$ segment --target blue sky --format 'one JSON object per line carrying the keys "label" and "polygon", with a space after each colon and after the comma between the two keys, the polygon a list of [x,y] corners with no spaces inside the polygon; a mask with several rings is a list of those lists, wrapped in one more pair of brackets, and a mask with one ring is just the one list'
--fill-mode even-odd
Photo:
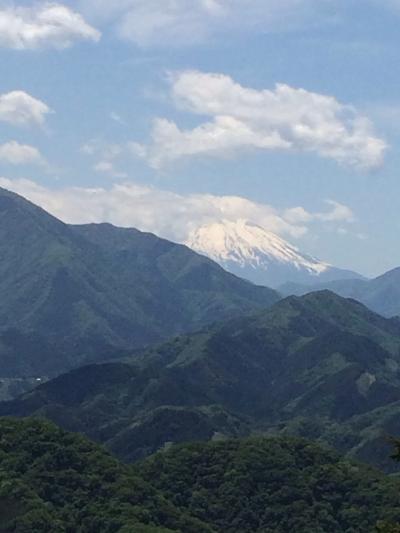
{"label": "blue sky", "polygon": [[68,222],[108,221],[125,226],[134,226],[183,243],[192,229],[219,219],[250,219],[322,259],[367,275],[377,275],[400,264],[399,219],[400,68],[398,54],[399,44],[400,0],[115,0],[85,0],[61,3],[37,2],[0,2],[0,184],[21,193]]}

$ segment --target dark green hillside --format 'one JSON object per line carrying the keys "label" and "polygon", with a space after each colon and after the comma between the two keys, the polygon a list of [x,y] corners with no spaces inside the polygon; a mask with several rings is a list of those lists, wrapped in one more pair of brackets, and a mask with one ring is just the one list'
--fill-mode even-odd
{"label": "dark green hillside", "polygon": [[291,530],[297,533],[373,533],[378,522],[394,526],[400,519],[400,482],[361,464],[349,463],[327,448],[296,438],[259,438],[226,440],[205,444],[192,444],[170,447],[141,463],[131,466],[120,463],[98,446],[81,436],[66,432],[43,420],[29,418],[24,420],[0,419],[0,533],[11,533],[279,533]]}
{"label": "dark green hillside", "polygon": [[[108,224],[93,224],[81,226],[73,226],[74,230],[103,251],[111,263],[114,274],[128,290],[145,290],[144,304],[148,310],[154,308],[154,320],[162,310],[160,326],[168,337],[178,330],[196,329],[225,317],[247,312],[259,308],[268,307],[280,299],[277,293],[270,289],[256,286],[228,273],[212,261],[195,253],[188,248],[134,229],[119,228]],[[136,287],[139,278],[142,286]]]}
{"label": "dark green hillside", "polygon": [[179,508],[188,512],[215,528],[220,533],[258,532],[284,533],[291,531],[298,533],[365,533],[377,531],[375,525],[382,521],[395,523],[400,518],[400,497],[398,481],[393,481],[363,465],[349,463],[330,450],[300,439],[271,439],[253,438],[246,440],[231,440],[215,443],[180,445],[150,458],[137,467],[137,472],[147,479],[153,479],[156,487]]}
{"label": "dark green hillside", "polygon": [[193,533],[212,532],[210,528],[172,504],[152,485],[110,456],[101,448],[80,436],[66,433],[49,423],[30,419],[22,420],[2,419],[0,423],[0,531],[22,533],[110,533],[119,531],[141,533],[166,533],[174,531]]}
{"label": "dark green hillside", "polygon": [[43,375],[54,375],[85,363],[103,361],[176,334],[198,329],[211,322],[268,306],[279,299],[277,293],[266,288],[257,287],[226,272],[216,264],[184,247],[136,230],[120,229],[108,225],[68,226],[16,194],[0,189],[0,377],[35,377]]}
{"label": "dark green hillside", "polygon": [[286,432],[323,440],[354,456],[388,469],[397,467],[390,459],[386,435],[400,435],[400,320],[384,319],[353,300],[346,300],[327,291],[300,297],[292,297],[278,303],[269,310],[215,325],[195,334],[174,339],[122,363],[88,366],[58,377],[12,402],[0,404],[0,414],[22,416],[40,413],[68,429],[84,432],[93,439],[103,443],[125,460],[135,460],[164,447],[166,443],[244,435],[257,431],[269,433]]}

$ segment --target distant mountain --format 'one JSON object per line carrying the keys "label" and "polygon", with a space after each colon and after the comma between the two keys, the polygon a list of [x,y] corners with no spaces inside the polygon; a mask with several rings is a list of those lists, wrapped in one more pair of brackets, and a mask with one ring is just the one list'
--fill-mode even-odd
{"label": "distant mountain", "polygon": [[262,285],[277,287],[287,282],[310,284],[338,279],[355,278],[362,278],[359,274],[350,271],[339,269],[308,255],[302,253],[295,247],[278,236],[246,220],[241,220],[234,222],[225,220],[198,228],[191,233],[185,244],[192,249],[209,257],[220,264],[228,271]]}
{"label": "distant mountain", "polygon": [[79,435],[68,433],[45,421],[30,418],[23,420],[0,419],[1,488],[0,495],[0,528],[3,533],[27,532],[78,533],[228,533],[285,533],[288,529],[298,533],[329,531],[333,533],[354,532],[365,533],[377,531],[376,523],[396,524],[400,519],[400,482],[361,464],[350,463],[330,450],[302,439],[291,438],[228,440],[205,444],[193,444],[169,448],[144,462],[133,466],[122,464],[103,449]]}
{"label": "distant mountain", "polygon": [[344,299],[330,292],[320,292],[281,301],[268,310],[212,326],[192,335],[177,338],[136,356],[130,361],[84,367],[59,377],[12,402],[0,404],[0,415],[26,416],[36,414],[47,417],[69,430],[84,432],[97,441],[105,443],[109,449],[124,459],[133,460],[150,454],[169,443],[211,439],[223,436],[242,436],[256,431],[270,433],[287,432],[325,441],[349,454],[387,469],[395,467],[389,459],[390,448],[386,436],[400,434],[400,320],[383,318],[355,301]]}
{"label": "distant mountain", "polygon": [[339,280],[331,282],[326,282],[311,286],[294,284],[286,284],[280,287],[280,291],[284,294],[289,295],[302,295],[311,292],[325,290],[330,290],[344,297],[353,298],[363,303],[374,311],[384,316],[391,317],[400,315],[400,268],[396,268],[372,280],[362,280],[358,279],[346,280]]}
{"label": "distant mountain", "polygon": [[226,272],[218,265],[182,246],[133,229],[124,229],[105,224],[81,226],[66,225],[31,203],[15,194],[0,188],[0,377],[11,377],[53,375],[84,363],[104,360],[183,332],[197,329],[211,322],[253,310],[267,307],[280,298],[270,289],[257,287]]}

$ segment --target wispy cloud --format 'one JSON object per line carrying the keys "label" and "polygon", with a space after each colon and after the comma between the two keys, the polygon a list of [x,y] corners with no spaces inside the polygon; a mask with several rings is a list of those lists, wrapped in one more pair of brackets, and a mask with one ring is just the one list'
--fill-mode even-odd
{"label": "wispy cloud", "polygon": [[112,161],[102,160],[98,162],[92,168],[98,173],[104,174],[110,177],[119,179],[126,178],[128,177],[126,173],[118,170]]}
{"label": "wispy cloud", "polygon": [[285,210],[283,216],[286,221],[292,224],[301,224],[315,222],[340,222],[351,223],[355,221],[355,217],[353,212],[349,207],[334,200],[325,200],[325,203],[331,208],[324,212],[310,212],[299,206]]}
{"label": "wispy cloud", "polygon": [[104,174],[114,178],[126,178],[127,174],[121,171],[116,168],[116,160],[128,150],[126,146],[108,142],[98,139],[93,139],[81,146],[81,153],[97,159],[96,163],[93,165],[93,169],[98,173]]}
{"label": "wispy cloud", "polygon": [[121,125],[126,126],[126,123],[124,119],[117,113],[113,111],[109,114],[111,120]]}
{"label": "wispy cloud", "polygon": [[323,11],[325,2],[318,0],[153,0],[113,0],[112,2],[103,0],[82,0],[80,4],[82,9],[89,16],[99,21],[112,23],[121,38],[135,43],[140,46],[164,45],[177,46],[206,42],[218,35],[263,31],[268,32],[297,27],[306,21],[312,23],[317,12]]}
{"label": "wispy cloud", "polygon": [[4,47],[19,50],[25,50],[43,48],[68,48],[76,41],[82,40],[99,41],[101,35],[99,31],[86,23],[82,16],[64,5],[50,2],[44,3],[37,3],[32,7],[26,7],[11,5],[7,7],[0,7],[0,47]]}

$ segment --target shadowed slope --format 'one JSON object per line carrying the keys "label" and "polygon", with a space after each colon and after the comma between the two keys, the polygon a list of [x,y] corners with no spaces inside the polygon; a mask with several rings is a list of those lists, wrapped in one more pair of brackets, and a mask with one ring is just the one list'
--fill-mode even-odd
{"label": "shadowed slope", "polygon": [[[122,363],[85,367],[59,377],[12,402],[0,404],[0,414],[22,415],[39,414],[46,416],[68,429],[83,431],[96,440],[106,443],[108,447],[124,459],[133,460],[153,452],[167,443],[197,439],[208,440],[222,435],[241,436],[255,431],[274,432],[287,431],[327,440],[343,450],[379,464],[385,468],[393,468],[385,441],[386,429],[374,414],[381,409],[396,405],[400,397],[400,320],[381,318],[356,301],[343,299],[333,293],[323,292],[300,297],[292,297],[278,303],[269,310],[215,325],[194,334],[176,338]],[[400,433],[400,415],[392,426],[393,434]],[[363,425],[363,433],[357,430],[357,422]],[[379,449],[386,458],[383,463]]]}
{"label": "shadowed slope", "polygon": [[255,286],[227,273],[216,264],[184,247],[135,230],[122,229],[107,225],[68,226],[14,193],[0,190],[0,375],[12,377],[59,373],[80,364],[121,356],[123,351],[139,348],[175,334],[196,329],[213,321],[270,305],[280,297],[273,291]]}

